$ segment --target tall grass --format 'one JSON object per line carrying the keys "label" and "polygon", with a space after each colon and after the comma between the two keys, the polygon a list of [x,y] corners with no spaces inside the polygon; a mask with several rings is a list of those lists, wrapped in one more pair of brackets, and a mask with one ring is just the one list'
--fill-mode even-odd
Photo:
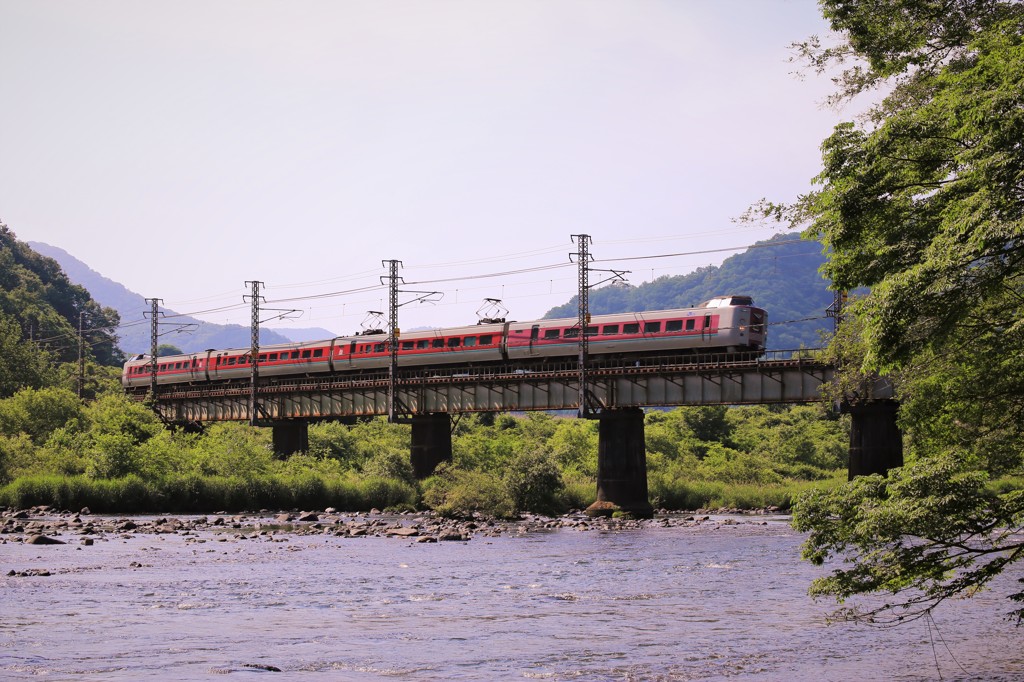
{"label": "tall grass", "polygon": [[789,510],[802,493],[817,487],[831,487],[846,481],[846,472],[838,472],[835,477],[821,481],[785,481],[779,484],[746,484],[709,481],[675,480],[670,482],[660,481],[653,484],[650,491],[650,496],[655,507],[673,510],[687,510],[728,508],[742,510],[750,510],[777,507],[782,510]]}
{"label": "tall grass", "polygon": [[418,503],[418,492],[415,487],[401,481],[386,479],[329,478],[310,473],[299,476],[272,475],[254,478],[184,476],[145,481],[136,476],[113,479],[94,479],[82,476],[63,477],[51,475],[20,478],[0,489],[0,505],[16,508],[46,505],[65,510],[79,510],[87,506],[93,513],[204,513],[218,511],[238,512],[265,509],[319,509],[333,507],[349,511],[367,511],[373,508],[412,507]]}

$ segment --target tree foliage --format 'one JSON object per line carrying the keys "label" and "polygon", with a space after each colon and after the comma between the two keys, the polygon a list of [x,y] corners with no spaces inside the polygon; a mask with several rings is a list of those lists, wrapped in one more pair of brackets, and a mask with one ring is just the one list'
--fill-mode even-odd
{"label": "tree foliage", "polygon": [[[117,347],[115,330],[119,321],[117,313],[96,303],[84,288],[72,284],[56,262],[37,253],[16,238],[6,225],[0,223],[0,398],[11,396],[20,389],[59,385],[72,386],[70,379],[76,383],[81,329],[88,375],[102,374],[95,365],[118,367],[123,363],[123,356]],[[88,388],[82,394],[93,395],[98,385],[87,377]],[[56,368],[59,362],[74,366],[74,371]]]}
{"label": "tree foliage", "polygon": [[[803,56],[821,71],[838,68],[836,101],[883,87],[886,93],[859,123],[842,123],[824,143],[820,187],[792,207],[762,206],[777,216],[811,223],[806,236],[822,241],[830,254],[823,271],[839,289],[870,288],[870,293],[852,307],[846,325],[855,331],[837,339],[841,355],[852,370],[886,372],[897,378],[910,464],[887,480],[856,481],[846,488],[809,497],[798,506],[797,525],[810,532],[805,555],[819,563],[841,555],[853,564],[815,583],[814,592],[844,598],[877,590],[906,595],[885,610],[869,616],[922,614],[950,595],[971,593],[1021,556],[1024,515],[1017,493],[988,496],[983,485],[989,474],[1020,473],[1024,460],[1024,137],[1024,5],[1010,0],[821,0],[822,12],[842,41],[828,48],[815,38],[800,46]],[[1024,620],[1024,607],[1012,613]]]}

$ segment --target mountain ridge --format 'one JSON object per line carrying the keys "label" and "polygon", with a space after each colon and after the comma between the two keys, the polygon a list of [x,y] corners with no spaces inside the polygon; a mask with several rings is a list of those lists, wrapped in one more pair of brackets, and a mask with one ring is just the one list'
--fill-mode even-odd
{"label": "mountain ridge", "polygon": [[[26,242],[32,250],[57,262],[72,282],[85,288],[101,304],[117,311],[121,319],[118,345],[127,356],[148,352],[151,348],[150,325],[144,316],[151,309],[145,298],[121,284],[102,275],[60,247],[40,242]],[[162,307],[161,311],[166,316],[173,316],[175,323],[199,325],[195,332],[178,334],[161,339],[161,343],[169,343],[178,347],[184,352],[196,352],[211,348],[233,348],[248,347],[251,342],[251,329],[242,325],[223,325],[203,321]],[[260,329],[260,343],[267,345],[335,337],[334,332],[319,328],[292,329]],[[294,336],[288,334],[294,330]]]}

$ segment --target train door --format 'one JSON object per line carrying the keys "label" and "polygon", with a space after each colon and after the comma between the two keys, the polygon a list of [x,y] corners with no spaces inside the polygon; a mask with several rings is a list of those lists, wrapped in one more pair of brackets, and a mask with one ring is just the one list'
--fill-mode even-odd
{"label": "train door", "polygon": [[703,319],[702,332],[702,341],[709,341],[713,338],[712,327],[712,317],[710,314],[706,314]]}
{"label": "train door", "polygon": [[536,324],[531,327],[529,347],[529,355],[532,357],[540,354],[538,346],[540,324]]}

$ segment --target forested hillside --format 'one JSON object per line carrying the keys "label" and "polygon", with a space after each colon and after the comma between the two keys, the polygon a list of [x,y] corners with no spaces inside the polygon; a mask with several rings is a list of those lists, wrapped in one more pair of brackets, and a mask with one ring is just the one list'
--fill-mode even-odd
{"label": "forested hillside", "polygon": [[[768,344],[770,349],[790,349],[821,346],[821,332],[831,330],[833,322],[824,315],[834,295],[818,271],[824,260],[821,244],[801,239],[798,232],[779,235],[767,241],[759,242],[744,252],[726,259],[721,266],[706,266],[684,276],[666,276],[638,286],[607,286],[593,290],[590,295],[590,309],[593,314],[645,311],[693,306],[716,295],[731,294],[751,295],[757,305],[769,312],[770,329]],[[544,317],[576,317],[578,301],[575,297],[564,305],[551,309]]]}
{"label": "forested hillside", "polygon": [[67,378],[68,371],[59,367],[59,363],[77,363],[79,351],[79,326],[83,328],[85,358],[91,363],[115,367],[124,362],[114,333],[119,321],[117,311],[99,305],[83,287],[72,284],[57,262],[33,251],[4,225],[0,223],[0,397],[5,397],[26,386],[37,388],[58,383]]}

